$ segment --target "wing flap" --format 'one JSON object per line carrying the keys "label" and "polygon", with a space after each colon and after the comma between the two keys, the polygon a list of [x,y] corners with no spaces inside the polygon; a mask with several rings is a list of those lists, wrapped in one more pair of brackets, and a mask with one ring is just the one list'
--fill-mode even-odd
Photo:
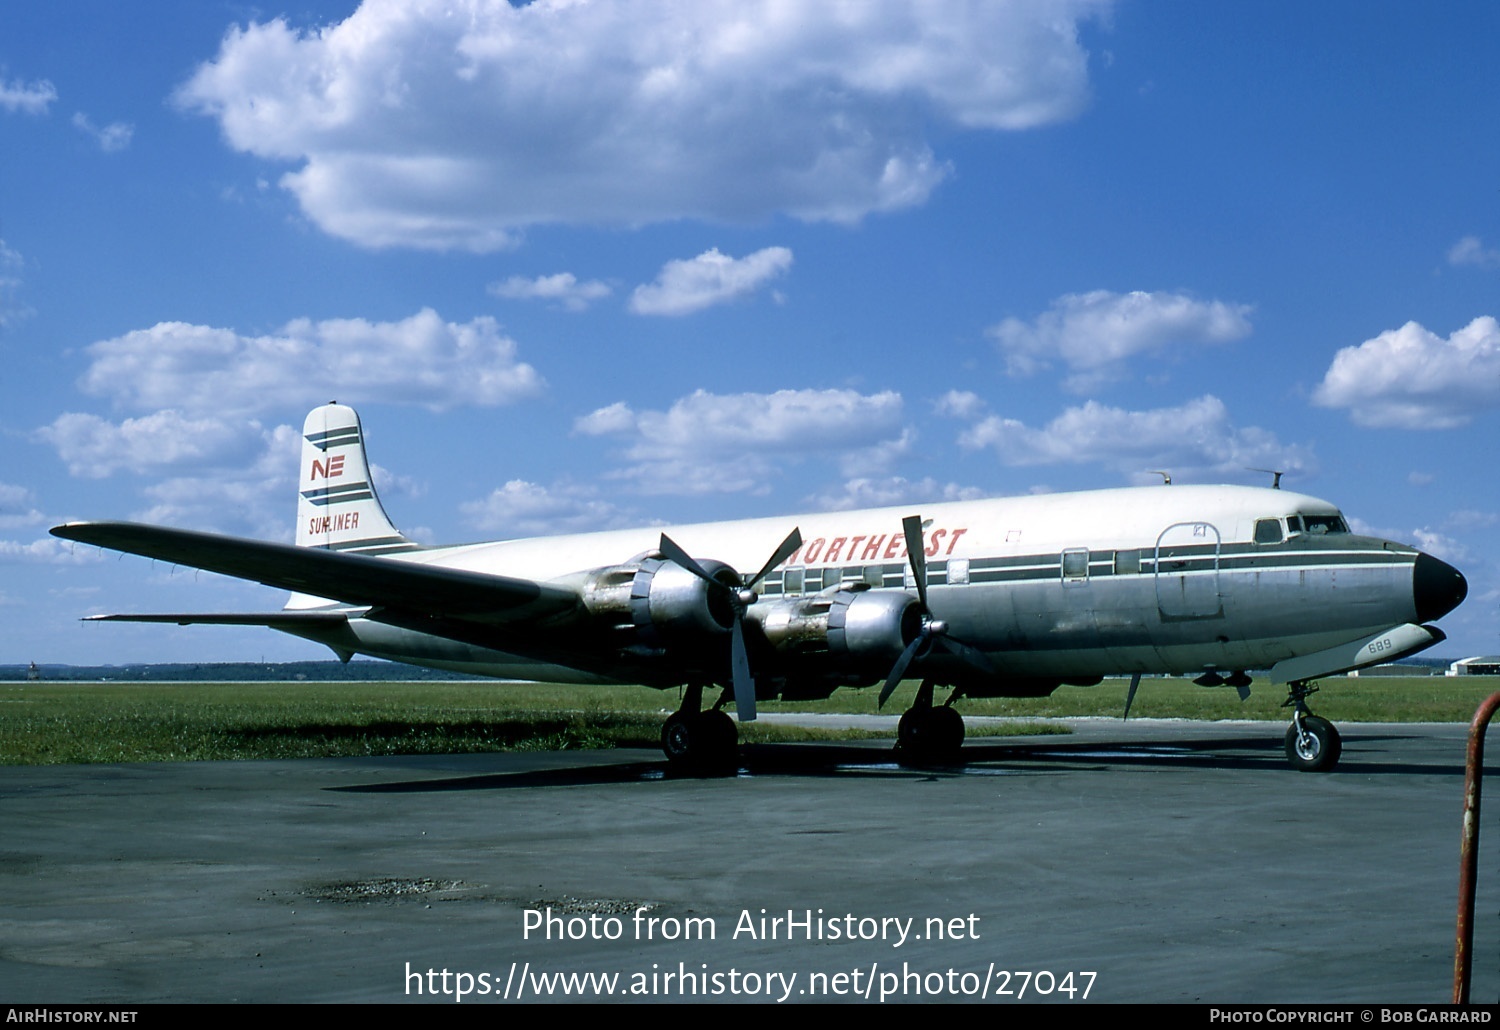
{"label": "wing flap", "polygon": [[[574,611],[580,601],[573,591],[524,579],[487,574],[417,562],[237,538],[180,529],[124,522],[77,522],[54,527],[50,533],[61,538],[183,565],[354,605],[381,606],[494,624],[526,622]],[[181,621],[179,616],[165,616],[154,621]],[[201,615],[189,617],[201,622],[214,617]],[[268,624],[264,615],[255,624]],[[144,622],[146,617],[124,617]]]}

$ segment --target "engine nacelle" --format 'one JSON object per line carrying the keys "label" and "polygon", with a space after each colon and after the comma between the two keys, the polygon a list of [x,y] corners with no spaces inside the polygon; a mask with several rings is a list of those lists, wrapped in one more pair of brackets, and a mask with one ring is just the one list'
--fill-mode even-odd
{"label": "engine nacelle", "polygon": [[[715,588],[682,566],[656,557],[643,557],[628,563],[596,570],[586,575],[581,594],[584,607],[607,632],[619,638],[619,646],[641,652],[659,652],[672,645],[691,644],[729,632],[735,618],[728,594]],[[698,562],[716,581],[731,589],[739,589],[740,579],[735,571],[723,563],[709,560]]]}
{"label": "engine nacelle", "polygon": [[839,589],[807,597],[777,602],[762,601],[749,610],[748,616],[756,622],[775,651],[786,658],[821,655],[852,658],[862,664],[866,661],[887,668],[921,631],[921,609],[917,598],[903,592],[865,589]]}

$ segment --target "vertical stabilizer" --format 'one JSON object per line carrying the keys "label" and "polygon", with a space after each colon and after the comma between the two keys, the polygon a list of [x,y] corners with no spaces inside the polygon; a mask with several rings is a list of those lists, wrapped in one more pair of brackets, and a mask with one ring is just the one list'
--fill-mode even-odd
{"label": "vertical stabilizer", "polygon": [[372,555],[414,550],[420,546],[398,533],[381,505],[372,483],[358,415],[351,407],[331,403],[312,410],[305,421],[300,472],[296,545]]}

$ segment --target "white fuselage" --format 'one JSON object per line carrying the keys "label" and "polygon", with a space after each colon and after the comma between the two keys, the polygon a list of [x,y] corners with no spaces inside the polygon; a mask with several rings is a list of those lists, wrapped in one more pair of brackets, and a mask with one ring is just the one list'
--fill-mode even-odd
{"label": "white fuselage", "polygon": [[[1282,490],[1226,486],[1164,486],[1043,495],[668,527],[665,531],[697,560],[715,559],[748,576],[795,526],[803,545],[760,584],[747,618],[752,625],[784,606],[843,586],[910,593],[914,588],[900,520],[914,511],[922,515],[931,615],[947,624],[952,637],[988,655],[1004,678],[1087,682],[1102,675],[1260,669],[1421,619],[1412,586],[1418,553],[1410,547],[1349,534],[1332,504]],[[528,656],[522,643],[463,642],[352,616],[353,650],[391,659],[509,678],[557,681],[639,681],[645,668],[631,657],[579,667],[551,659],[566,642],[552,641]],[[418,562],[544,582],[576,583],[587,571],[623,564],[657,548],[663,529],[651,528],[435,548],[390,555],[388,560]],[[922,662],[921,675],[973,681],[976,672],[950,656],[933,654]],[[796,660],[768,649],[761,667],[796,676]],[[330,602],[298,595],[288,604],[291,609],[326,607]],[[874,662],[856,678],[872,683],[882,672]]]}

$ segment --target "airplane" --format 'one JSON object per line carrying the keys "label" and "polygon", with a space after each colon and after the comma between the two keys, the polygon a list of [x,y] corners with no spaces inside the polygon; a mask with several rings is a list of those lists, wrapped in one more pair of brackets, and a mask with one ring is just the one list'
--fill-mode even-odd
{"label": "airplane", "polygon": [[[1049,696],[1060,685],[1094,685],[1106,676],[1131,676],[1125,716],[1144,674],[1192,675],[1203,685],[1249,686],[1248,670],[1269,670],[1271,683],[1288,687],[1287,759],[1302,771],[1329,771],[1342,754],[1339,731],[1307,706],[1316,679],[1413,655],[1445,639],[1432,623],[1462,603],[1468,586],[1457,568],[1407,545],[1352,533],[1340,510],[1325,501],[1276,487],[1162,485],[930,504],[919,512],[889,508],[428,547],[399,533],[375,493],[358,414],[334,402],[312,410],[304,425],[294,545],[127,522],[72,522],[50,530],[57,537],[250,580],[293,592],[281,612],[97,615],[91,620],[264,626],[325,645],[346,662],[355,654],[506,679],[682,688],[682,702],[662,728],[662,750],[673,765],[692,771],[723,769],[737,763],[738,729],[724,709],[732,699],[740,723],[755,720],[757,699],[822,699],[841,687],[881,687],[881,707],[903,678],[921,678],[916,699],[899,721],[896,747],[906,761],[941,762],[957,758],[965,730],[953,703],[962,698]],[[710,707],[703,696],[717,686],[722,693]]]}

